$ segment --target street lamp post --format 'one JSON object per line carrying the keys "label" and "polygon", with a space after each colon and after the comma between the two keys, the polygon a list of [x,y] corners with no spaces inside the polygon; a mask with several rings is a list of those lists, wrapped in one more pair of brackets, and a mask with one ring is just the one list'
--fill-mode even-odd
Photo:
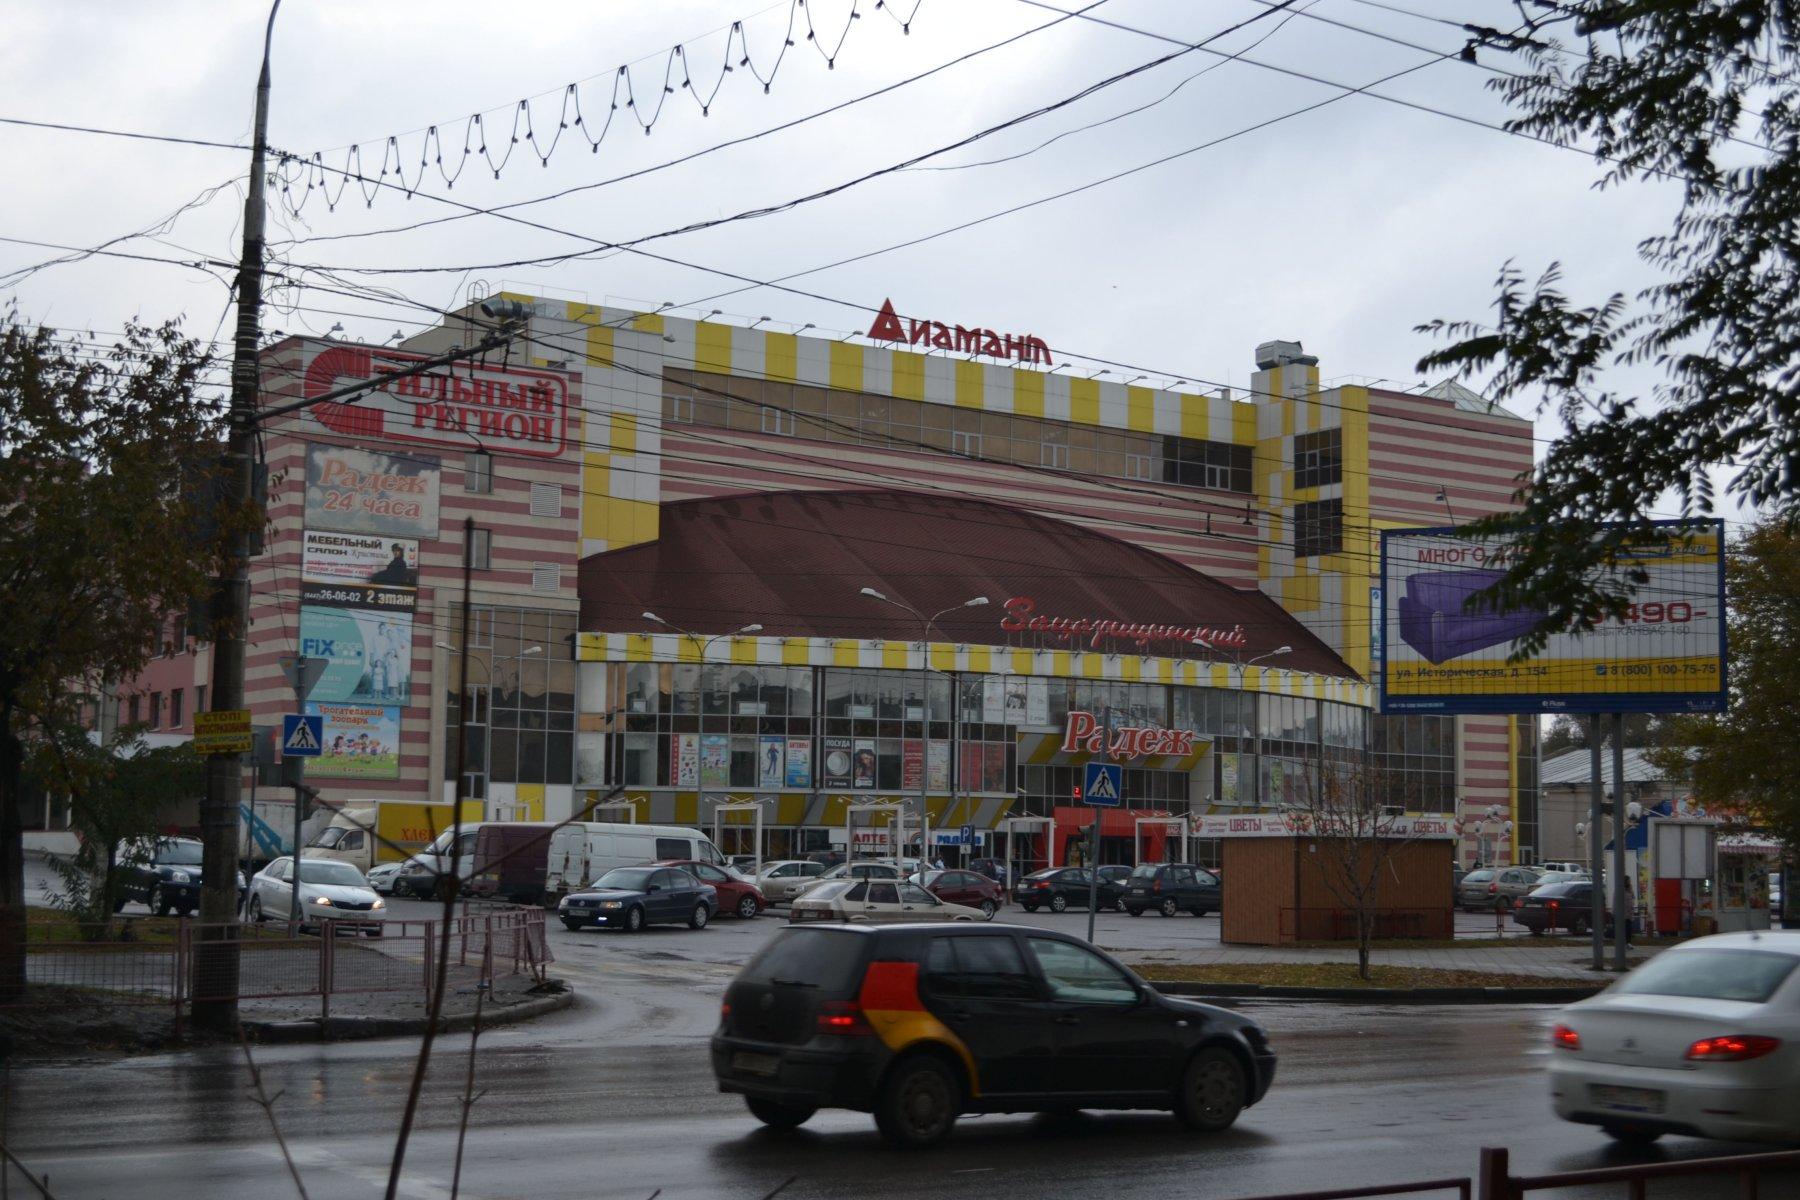
{"label": "street lamp post", "polygon": [[[990,602],[987,596],[976,596],[958,604],[952,605],[928,616],[912,604],[892,598],[873,587],[865,586],[859,590],[862,595],[905,611],[920,622],[921,634],[920,642],[921,660],[920,676],[921,692],[921,758],[918,797],[922,831],[928,807],[929,717],[929,649],[930,637],[938,619],[959,609],[985,606]],[[921,861],[928,861],[929,847],[921,842]],[[951,762],[951,772],[955,773],[957,764]],[[904,761],[904,739],[902,749]]]}
{"label": "street lamp post", "polygon": [[[701,635],[666,620],[651,611],[643,611],[642,618],[672,631],[693,641],[697,648],[696,684],[694,689],[697,747],[699,754],[696,777],[697,794],[696,817],[704,820],[705,779],[704,770],[704,689],[703,680],[707,654],[712,644],[719,640],[761,632],[764,627],[761,623],[752,623],[732,631],[711,635]],[[730,745],[728,732],[726,764],[728,785],[729,781]],[[680,764],[678,751],[675,757],[676,782],[678,786]],[[763,847],[756,847],[755,852],[760,859]]]}

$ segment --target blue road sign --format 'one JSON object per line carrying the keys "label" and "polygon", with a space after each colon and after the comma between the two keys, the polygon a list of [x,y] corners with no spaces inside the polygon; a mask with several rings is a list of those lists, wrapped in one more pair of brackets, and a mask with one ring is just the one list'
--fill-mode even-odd
{"label": "blue road sign", "polygon": [[960,834],[961,844],[966,845],[971,845],[975,843],[975,831],[972,825],[966,824],[961,827]]}
{"label": "blue road sign", "polygon": [[297,757],[320,756],[323,748],[322,715],[283,714],[281,752],[284,757]]}
{"label": "blue road sign", "polygon": [[1118,807],[1122,801],[1122,767],[1117,764],[1090,762],[1085,767],[1084,794],[1085,802],[1091,806]]}

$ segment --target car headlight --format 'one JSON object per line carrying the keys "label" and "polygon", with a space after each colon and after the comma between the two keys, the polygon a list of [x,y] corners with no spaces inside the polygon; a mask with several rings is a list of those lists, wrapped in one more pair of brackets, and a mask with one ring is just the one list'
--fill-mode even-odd
{"label": "car headlight", "polygon": [[187,872],[179,870],[171,870],[167,877],[169,882],[177,884],[187,884],[191,882],[191,877]]}
{"label": "car headlight", "polygon": [[311,903],[316,906],[332,906],[332,900],[328,897],[320,895],[314,898]]}
{"label": "car headlight", "polygon": [[377,910],[385,909],[385,901],[378,897],[373,901],[372,909]]}
{"label": "car headlight", "polygon": [[618,909],[623,906],[623,902],[616,900],[607,900],[600,903],[599,907],[605,909]]}

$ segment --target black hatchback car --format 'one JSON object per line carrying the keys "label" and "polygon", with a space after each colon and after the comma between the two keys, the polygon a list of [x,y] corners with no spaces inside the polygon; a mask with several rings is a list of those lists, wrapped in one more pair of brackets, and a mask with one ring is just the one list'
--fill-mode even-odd
{"label": "black hatchback car", "polygon": [[[1086,909],[1089,903],[1090,875],[1086,868],[1064,867],[1041,870],[1021,878],[1013,889],[1013,900],[1027,912],[1035,912],[1040,906],[1059,913],[1072,907]],[[1107,879],[1103,873],[1096,888],[1096,905],[1101,910],[1116,908],[1124,892],[1121,880]]]}
{"label": "black hatchback car", "polygon": [[883,1137],[902,1147],[924,1147],[946,1136],[962,1113],[1065,1111],[1084,1108],[1168,1110],[1195,1131],[1222,1131],[1269,1090],[1277,1061],[1263,1028],[1247,1017],[1201,1003],[1163,996],[1121,965],[1077,938],[1054,931],[1014,926],[929,924],[909,926],[794,926],[780,932],[729,985],[710,1049],[720,1091],[744,1095],[752,1115],[773,1128],[794,1128],[826,1106],[871,1112]]}
{"label": "black hatchback car", "polygon": [[[1577,936],[1588,933],[1592,927],[1593,884],[1587,880],[1544,884],[1526,895],[1513,907],[1512,916],[1515,923],[1529,929],[1533,936],[1564,929]],[[1604,913],[1604,931],[1609,938],[1612,933],[1612,914],[1609,907]]]}
{"label": "black hatchback car", "polygon": [[1156,911],[1167,918],[1185,910],[1198,917],[1220,909],[1222,901],[1222,886],[1219,878],[1203,868],[1181,863],[1141,863],[1133,871],[1127,883],[1122,905],[1125,911],[1136,918],[1146,911]]}

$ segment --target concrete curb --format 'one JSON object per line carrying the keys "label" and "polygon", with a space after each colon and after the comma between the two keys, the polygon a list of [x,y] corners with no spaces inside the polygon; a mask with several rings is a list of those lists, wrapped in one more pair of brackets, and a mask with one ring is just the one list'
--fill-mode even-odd
{"label": "concrete curb", "polygon": [[1521,988],[1493,987],[1431,988],[1319,988],[1272,985],[1210,983],[1145,980],[1165,995],[1195,998],[1308,1000],[1394,1004],[1507,1004],[1530,1003],[1567,1004],[1588,998],[1603,990],[1605,985],[1582,985]]}
{"label": "concrete curb", "polygon": [[[333,1018],[278,1021],[243,1020],[242,1025],[248,1039],[263,1044],[283,1044],[412,1036],[423,1035],[426,1023],[423,1017],[350,1016]],[[569,1008],[575,1001],[575,991],[566,988],[561,992],[503,1006],[485,1006],[482,1013],[482,1029],[487,1029],[522,1022]],[[470,1012],[444,1016],[439,1023],[439,1033],[466,1031],[474,1024],[474,1014]]]}

